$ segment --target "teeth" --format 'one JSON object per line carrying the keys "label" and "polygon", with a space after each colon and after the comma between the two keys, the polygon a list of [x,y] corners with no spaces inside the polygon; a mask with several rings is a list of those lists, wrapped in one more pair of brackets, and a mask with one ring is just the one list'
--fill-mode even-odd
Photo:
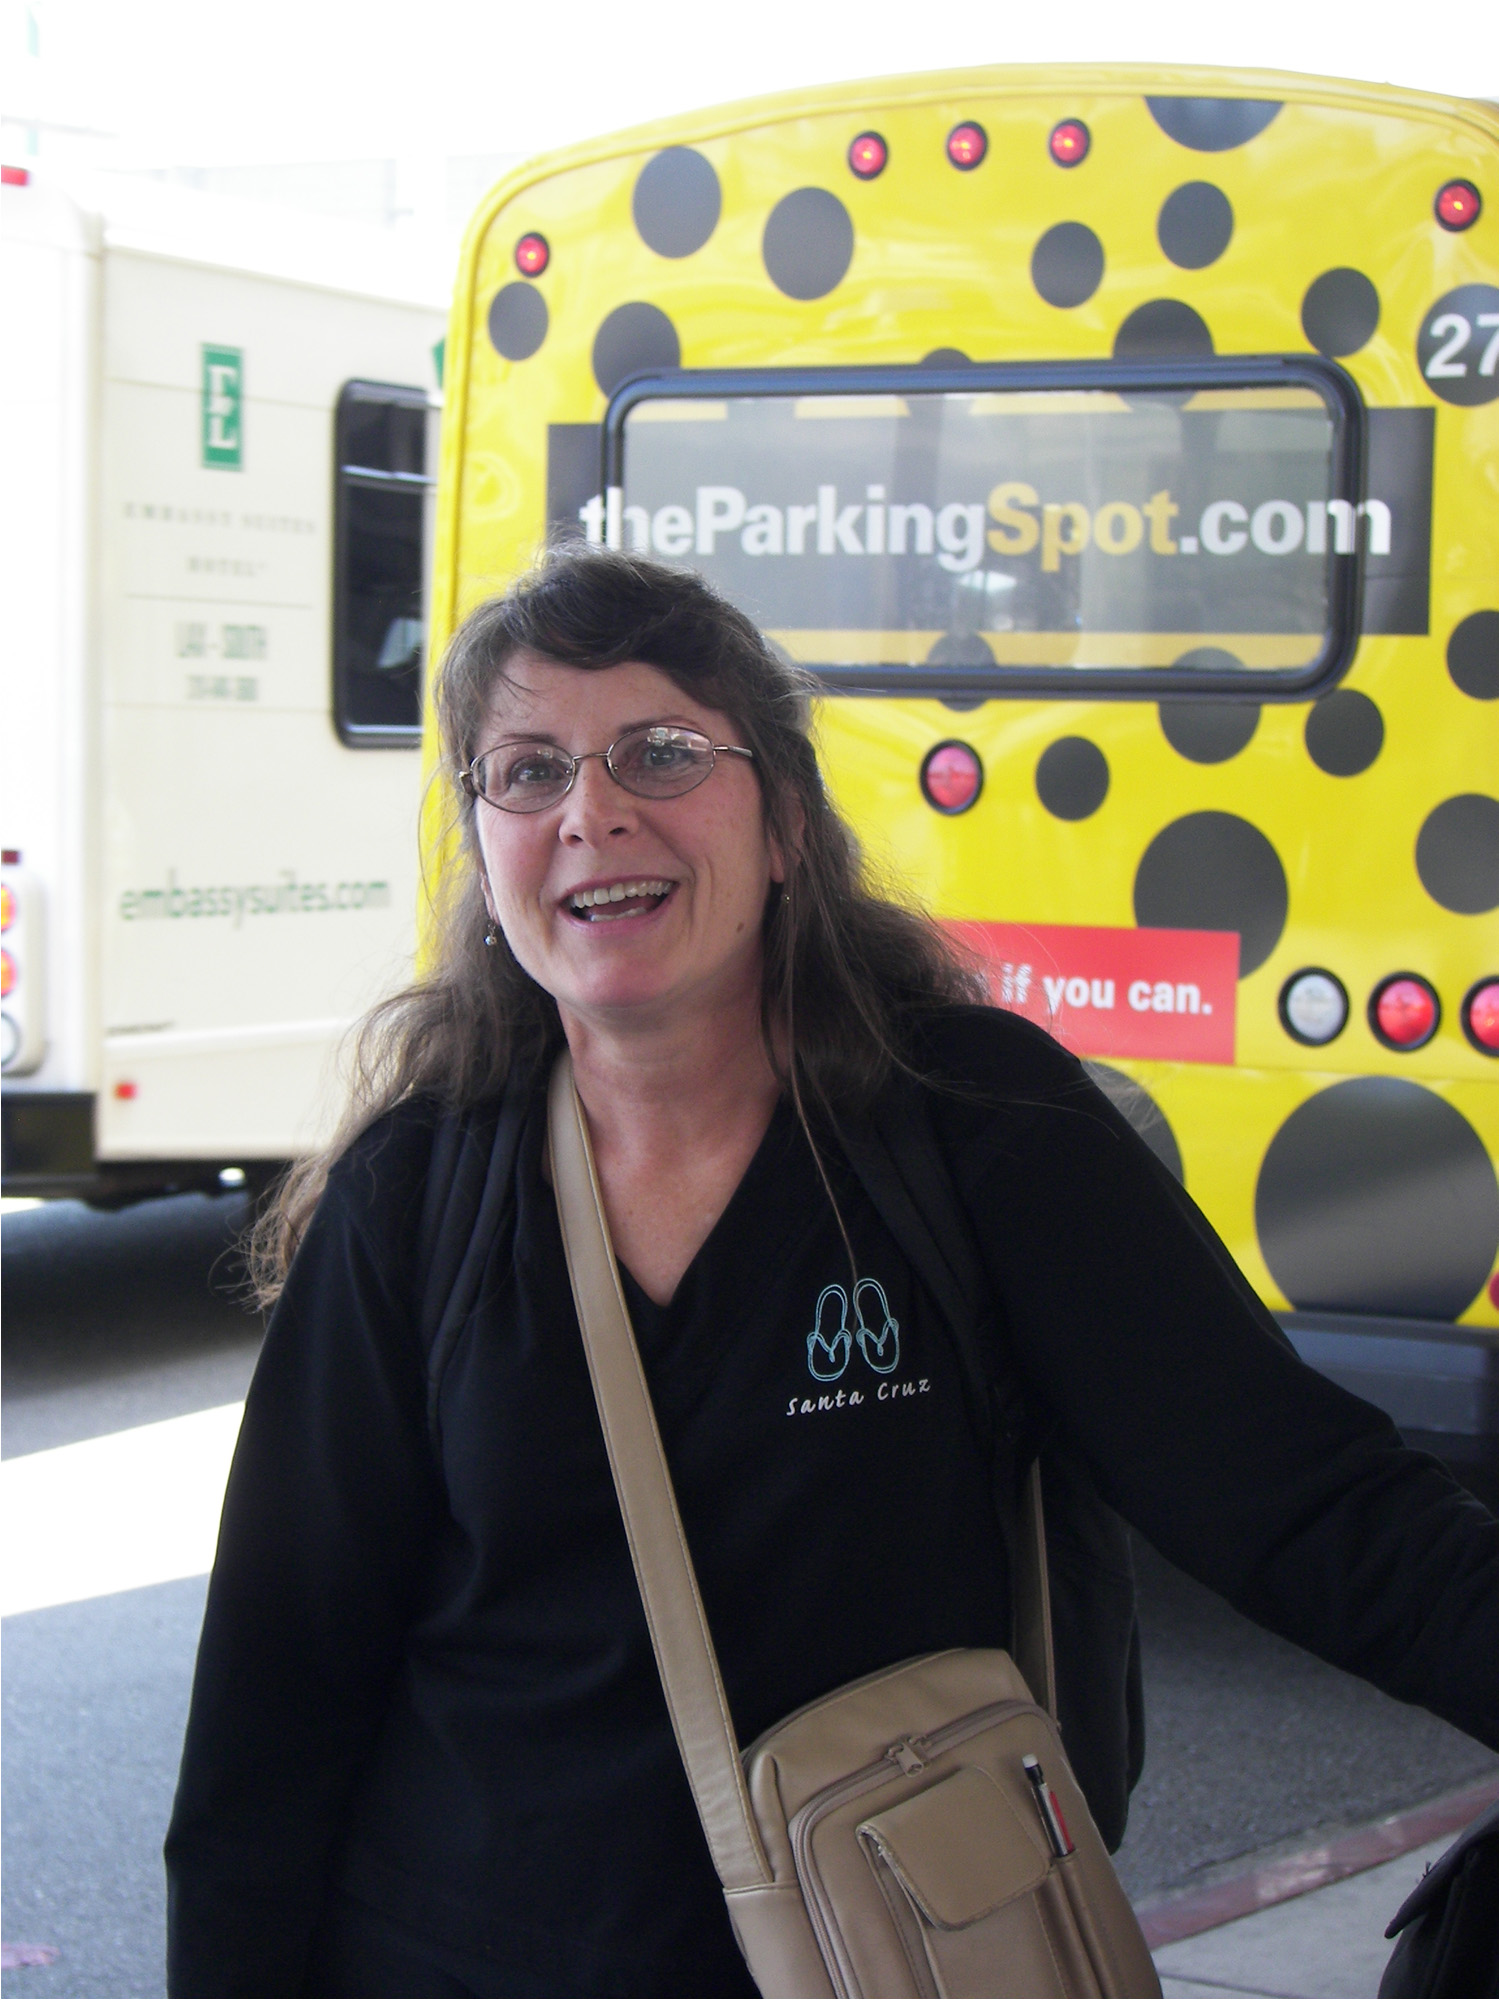
{"label": "teeth", "polygon": [[570,906],[576,911],[583,911],[607,903],[614,903],[646,897],[664,897],[674,885],[669,881],[658,879],[644,879],[639,881],[619,883],[597,889],[577,892],[570,898]]}

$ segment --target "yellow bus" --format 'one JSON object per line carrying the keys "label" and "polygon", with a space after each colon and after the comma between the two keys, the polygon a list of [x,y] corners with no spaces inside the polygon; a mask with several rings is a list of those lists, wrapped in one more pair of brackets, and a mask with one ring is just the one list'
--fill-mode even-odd
{"label": "yellow bus", "polygon": [[871,856],[983,954],[996,1004],[1027,1012],[1081,1055],[1191,1192],[1304,1354],[1459,1460],[1494,1454],[1496,1178],[1496,124],[1493,106],[1294,75],[1080,67],[972,70],[813,90],[688,116],[539,160],[497,186],[470,226],[450,325],[434,601],[435,641],[560,534],[642,550],[699,568],[820,678],[824,769]]}

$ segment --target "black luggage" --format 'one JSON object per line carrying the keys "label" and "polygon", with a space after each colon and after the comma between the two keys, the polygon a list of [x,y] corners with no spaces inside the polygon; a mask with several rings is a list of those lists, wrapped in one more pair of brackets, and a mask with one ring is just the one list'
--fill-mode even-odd
{"label": "black luggage", "polygon": [[1426,1873],[1403,1904],[1385,1934],[1399,1939],[1378,1988],[1382,2000],[1408,1996],[1454,1996],[1461,2000],[1497,1994],[1497,1807],[1493,1805],[1472,1823]]}

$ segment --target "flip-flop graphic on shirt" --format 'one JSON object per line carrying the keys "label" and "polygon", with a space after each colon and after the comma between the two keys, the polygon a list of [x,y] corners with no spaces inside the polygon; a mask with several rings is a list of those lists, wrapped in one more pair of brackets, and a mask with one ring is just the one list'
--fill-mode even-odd
{"label": "flip-flop graphic on shirt", "polygon": [[[884,1375],[892,1373],[900,1363],[899,1324],[891,1314],[886,1296],[879,1282],[867,1277],[858,1280],[854,1286],[853,1303],[857,1323],[854,1336],[864,1359],[874,1372]],[[867,1294],[873,1294],[879,1311],[871,1314],[880,1323],[878,1332],[866,1324],[863,1300]]]}
{"label": "flip-flop graphic on shirt", "polygon": [[830,1284],[820,1293],[815,1310],[815,1327],[807,1337],[808,1368],[811,1375],[819,1381],[834,1381],[844,1373],[852,1354],[852,1336],[847,1323],[848,1296],[840,1285]]}

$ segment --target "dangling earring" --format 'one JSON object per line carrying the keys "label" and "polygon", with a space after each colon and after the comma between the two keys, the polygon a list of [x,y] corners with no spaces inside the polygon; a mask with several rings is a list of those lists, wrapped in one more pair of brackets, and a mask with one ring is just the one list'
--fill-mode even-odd
{"label": "dangling earring", "polygon": [[492,919],[490,928],[484,936],[483,942],[486,947],[495,947],[498,942],[494,923]]}

